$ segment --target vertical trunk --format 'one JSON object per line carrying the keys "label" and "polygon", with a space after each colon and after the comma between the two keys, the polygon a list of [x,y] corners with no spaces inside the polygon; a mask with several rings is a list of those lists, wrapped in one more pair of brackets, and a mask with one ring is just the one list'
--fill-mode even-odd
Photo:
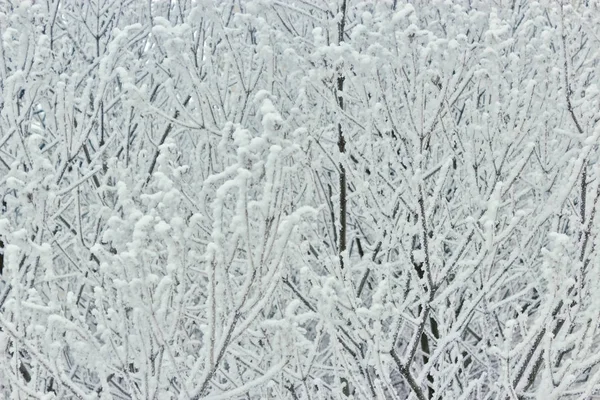
{"label": "vertical trunk", "polygon": [[[346,143],[341,123],[339,121],[337,126],[338,132],[338,149],[340,154],[339,171],[339,189],[340,195],[339,199],[340,217],[340,222],[338,238],[338,249],[340,268],[344,270],[344,264],[343,255],[346,250],[347,245],[346,241],[347,231],[347,178],[344,163],[342,158],[346,151],[345,147]],[[347,0],[342,0],[341,7],[341,18],[338,24],[338,46],[343,42],[346,14]],[[337,103],[340,110],[344,110],[344,101],[343,97],[344,81],[344,76],[342,71],[338,71],[337,84]],[[344,376],[340,380],[343,385],[343,394],[348,397],[353,394],[348,378]]]}
{"label": "vertical trunk", "polygon": [[[340,266],[343,270],[344,266],[343,255],[347,246],[346,242],[347,230],[347,178],[344,164],[342,159],[339,164],[339,188],[340,196],[339,200],[340,216],[340,222],[338,238],[338,247]],[[341,19],[338,25],[338,44],[342,44],[345,27],[347,0],[342,0],[341,7]],[[344,77],[341,71],[339,71],[337,81],[337,102],[340,110],[344,110],[344,101],[343,97],[344,81]],[[346,143],[341,123],[338,121],[338,148],[341,157],[345,152]]]}

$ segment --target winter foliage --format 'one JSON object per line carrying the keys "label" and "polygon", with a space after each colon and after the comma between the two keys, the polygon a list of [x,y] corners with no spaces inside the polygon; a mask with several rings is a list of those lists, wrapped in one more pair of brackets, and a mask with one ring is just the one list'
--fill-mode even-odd
{"label": "winter foliage", "polygon": [[0,0],[0,291],[0,397],[8,399],[583,399],[600,398],[600,48],[600,1],[587,0]]}

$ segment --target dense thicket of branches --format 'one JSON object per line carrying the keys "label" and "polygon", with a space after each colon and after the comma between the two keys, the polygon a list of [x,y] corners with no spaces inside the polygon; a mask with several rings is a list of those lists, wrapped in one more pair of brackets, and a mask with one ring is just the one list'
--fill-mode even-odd
{"label": "dense thicket of branches", "polygon": [[0,216],[3,269],[0,281],[0,391],[6,398],[111,399],[406,399],[589,399],[600,395],[600,222],[597,211],[600,194],[600,5],[599,1],[461,0],[370,1],[348,0],[35,0],[0,0],[0,196],[6,205]]}

